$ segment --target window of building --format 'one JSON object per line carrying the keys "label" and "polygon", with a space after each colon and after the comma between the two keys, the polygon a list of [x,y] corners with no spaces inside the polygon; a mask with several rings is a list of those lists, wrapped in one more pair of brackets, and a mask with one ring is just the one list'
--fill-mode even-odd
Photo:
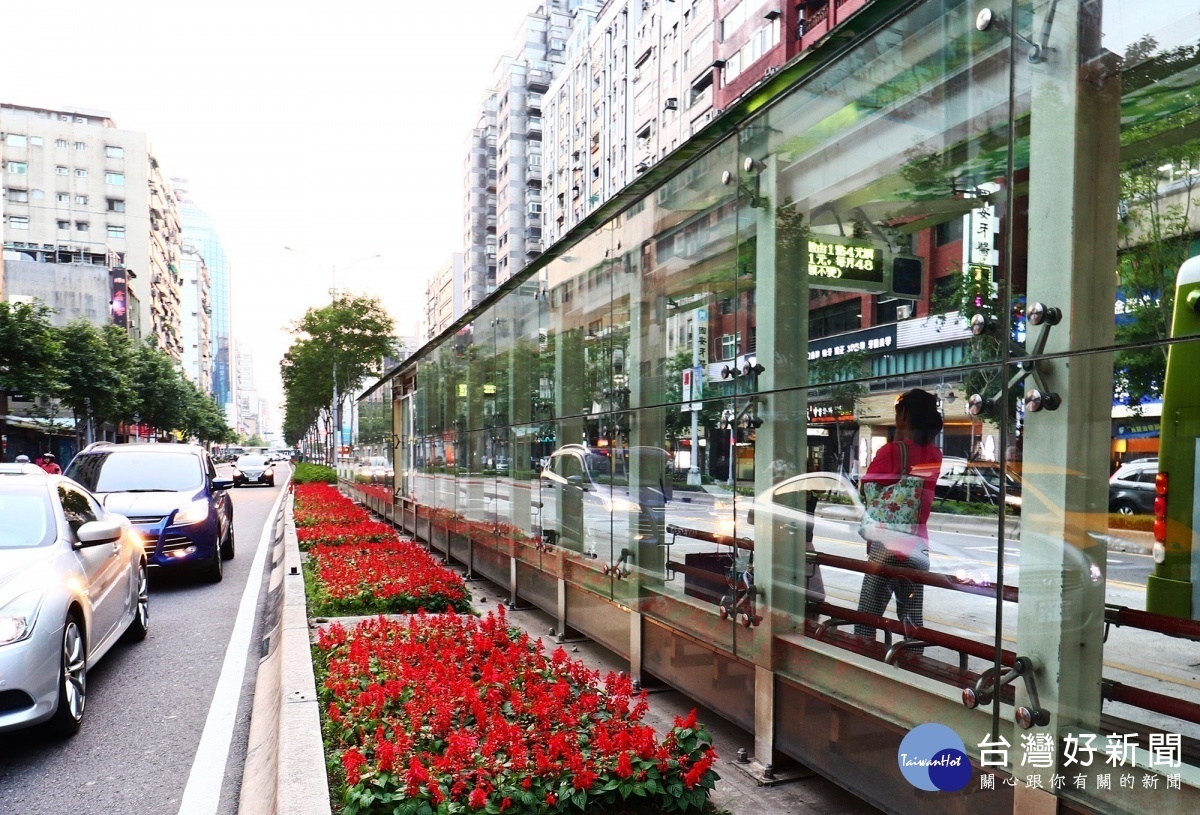
{"label": "window of building", "polygon": [[9,216],[8,221],[8,225],[11,229],[18,230],[29,230],[29,218],[22,216]]}
{"label": "window of building", "polygon": [[69,168],[60,165],[55,167],[55,171],[56,175],[63,176],[69,175]]}
{"label": "window of building", "polygon": [[107,237],[116,238],[125,238],[125,226],[110,225],[107,225],[106,233]]}
{"label": "window of building", "polygon": [[30,190],[31,200],[35,201],[39,201],[44,199],[45,195],[44,191],[40,189],[34,189]]}
{"label": "window of building", "polygon": [[6,191],[5,196],[10,202],[21,203],[28,202],[29,198],[28,190],[10,189]]}
{"label": "window of building", "polygon": [[86,142],[76,141],[74,145],[75,150],[80,151],[84,151],[88,148]]}
{"label": "window of building", "polygon": [[64,139],[55,139],[55,146],[58,148],[66,148],[70,146],[68,141]]}
{"label": "window of building", "polygon": [[728,334],[722,335],[720,344],[721,350],[721,359],[731,359],[737,356],[741,342],[741,334],[739,333]]}
{"label": "window of building", "polygon": [[125,177],[123,173],[113,172],[107,172],[105,175],[105,180],[106,184],[113,185],[123,186],[125,182]]}
{"label": "window of building", "polygon": [[80,205],[86,206],[89,200],[87,195],[75,195],[75,204]]}
{"label": "window of building", "polygon": [[74,172],[76,177],[88,177],[88,170],[84,168],[76,168]]}
{"label": "window of building", "polygon": [[959,216],[948,221],[938,224],[935,228],[935,245],[940,247],[963,239],[963,219]]}
{"label": "window of building", "polygon": [[31,147],[39,147],[43,146],[44,142],[43,137],[39,136],[29,136],[29,143]]}
{"label": "window of building", "polygon": [[13,174],[27,174],[27,165],[23,162],[10,161],[6,163],[6,172]]}
{"label": "window of building", "polygon": [[12,133],[8,133],[5,137],[5,142],[7,146],[15,148],[24,148],[28,146],[28,140],[25,135]]}
{"label": "window of building", "polygon": [[75,227],[76,231],[83,232],[87,232],[89,229],[89,222],[85,221],[75,221]]}
{"label": "window of building", "polygon": [[61,203],[70,204],[70,194],[66,193],[56,193],[56,199],[57,203]]}
{"label": "window of building", "polygon": [[809,338],[814,339],[831,335],[861,329],[861,322],[860,299],[853,299],[848,301],[812,310],[810,314],[810,322]]}
{"label": "window of building", "polygon": [[106,199],[107,203],[107,210],[113,212],[125,212],[125,201],[121,199],[114,199],[110,198]]}
{"label": "window of building", "polygon": [[124,158],[124,152],[123,147],[110,145],[107,145],[105,149],[106,158]]}
{"label": "window of building", "polygon": [[60,230],[70,230],[70,221],[61,219],[56,221],[57,228]]}

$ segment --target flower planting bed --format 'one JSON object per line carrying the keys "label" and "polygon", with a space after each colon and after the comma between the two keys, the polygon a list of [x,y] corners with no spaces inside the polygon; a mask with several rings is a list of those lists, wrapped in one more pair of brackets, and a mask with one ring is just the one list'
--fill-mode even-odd
{"label": "flower planting bed", "polygon": [[602,679],[558,648],[548,656],[539,642],[509,627],[502,609],[485,617],[419,614],[402,621],[377,618],[361,622],[350,631],[336,623],[321,632],[314,650],[332,788],[344,815],[464,813],[700,813],[712,810],[707,796],[717,780],[710,738],[693,714],[679,719],[661,741],[642,719],[648,708],[644,694],[634,696],[628,676],[612,673]]}
{"label": "flower planting bed", "polygon": [[[642,720],[648,709],[645,694],[635,695],[628,675],[590,671],[559,648],[548,656],[538,639],[509,626],[503,609],[482,618],[472,615],[465,581],[415,543],[399,540],[389,526],[372,521],[366,512],[327,484],[297,486],[295,512],[298,539],[309,547],[303,570],[310,618],[412,612],[407,618],[372,617],[348,629],[337,621],[322,630],[313,649],[333,807],[343,815],[420,815],[593,812],[608,815],[713,812],[708,796],[717,779],[710,737],[692,716],[679,718],[661,740]],[[485,532],[478,523],[453,516],[456,534]],[[489,534],[511,534],[514,530],[488,523]]]}
{"label": "flower planting bed", "polygon": [[409,541],[400,541],[391,526],[371,520],[368,513],[325,483],[297,486],[295,510],[298,544],[309,553],[303,565],[309,611],[312,616],[340,616],[414,612],[420,609],[432,612],[470,611],[469,593],[461,576],[443,566],[422,547]]}
{"label": "flower planting bed", "polygon": [[309,611],[312,616],[351,616],[381,613],[411,613],[422,609],[429,612],[470,611],[470,598],[462,577],[444,567],[422,547],[409,541],[395,540],[337,545],[318,545],[311,548],[304,569]]}

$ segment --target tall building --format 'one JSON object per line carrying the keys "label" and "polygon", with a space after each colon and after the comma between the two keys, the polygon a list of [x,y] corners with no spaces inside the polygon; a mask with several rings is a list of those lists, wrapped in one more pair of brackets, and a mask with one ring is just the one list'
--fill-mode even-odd
{"label": "tall building", "polygon": [[498,63],[488,90],[483,96],[480,120],[469,136],[465,172],[464,294],[466,307],[472,307],[542,251],[542,98],[564,60],[574,9],[582,5],[581,0],[548,0],[523,19],[512,48]]}
{"label": "tall building", "polygon": [[598,17],[589,6],[578,11],[567,50],[567,63],[547,93],[543,230],[548,244],[554,242],[612,196],[693,135],[713,118],[714,49],[712,3],[662,1],[621,0],[605,4]]}
{"label": "tall building", "polygon": [[453,253],[450,260],[428,282],[426,290],[426,305],[422,319],[421,336],[422,341],[433,338],[439,334],[464,313],[463,270],[463,253]]}
{"label": "tall building", "polygon": [[[6,298],[37,297],[67,317],[78,313],[95,320],[101,317],[97,302],[108,302],[110,318],[128,327],[135,340],[149,336],[177,362],[182,362],[180,268],[182,239],[174,192],[161,170],[144,133],[119,129],[107,113],[82,109],[56,109],[0,104],[0,132],[3,136],[0,176],[5,201],[4,236]],[[76,267],[64,272],[63,265]]]}
{"label": "tall building", "polygon": [[254,384],[253,357],[252,351],[235,347],[236,354],[235,365],[236,393],[237,397],[235,430],[244,437],[248,438],[261,432],[263,428],[261,421],[262,407]]}
{"label": "tall building", "polygon": [[212,330],[211,275],[204,258],[196,244],[185,235],[180,267],[181,271],[181,297],[182,301],[181,324],[184,348],[182,365],[185,375],[206,393],[212,393]]}
{"label": "tall building", "polygon": [[546,94],[543,199],[543,240],[549,246],[615,194],[686,141],[743,96],[759,86],[793,58],[827,38],[832,30],[863,8],[870,0],[811,0],[790,5],[773,0],[609,0],[597,14],[590,4],[579,9],[568,41],[566,63]]}
{"label": "tall building", "polygon": [[203,258],[210,276],[210,304],[211,308],[210,327],[211,393],[224,410],[232,427],[235,419],[234,378],[232,368],[231,294],[230,289],[231,263],[213,218],[188,197],[187,179],[175,178],[172,182],[180,199],[179,208],[185,241],[195,247]]}

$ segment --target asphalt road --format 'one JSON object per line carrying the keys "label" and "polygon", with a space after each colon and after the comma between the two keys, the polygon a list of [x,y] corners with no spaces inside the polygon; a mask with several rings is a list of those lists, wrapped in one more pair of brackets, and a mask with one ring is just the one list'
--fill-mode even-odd
{"label": "asphalt road", "polygon": [[[0,815],[121,815],[168,815],[179,811],[224,662],[256,550],[281,487],[233,489],[237,557],[225,563],[224,581],[213,586],[182,575],[151,573],[150,634],[142,644],[117,644],[89,674],[85,722],[80,733],[68,741],[55,740],[35,729],[0,735]],[[221,783],[219,813],[236,813],[242,776],[260,639],[257,612],[240,686],[232,742],[222,779],[204,779],[205,785]]]}

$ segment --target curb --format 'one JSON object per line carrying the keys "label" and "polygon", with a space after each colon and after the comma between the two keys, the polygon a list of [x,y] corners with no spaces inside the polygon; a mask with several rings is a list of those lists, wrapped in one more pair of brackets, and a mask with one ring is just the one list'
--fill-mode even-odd
{"label": "curb", "polygon": [[270,576],[270,592],[282,591],[282,612],[277,626],[269,633],[271,650],[260,663],[255,689],[249,747],[238,812],[244,815],[329,815],[331,808],[312,658],[300,554],[289,497],[284,514],[283,554],[277,561]]}
{"label": "curb", "polygon": [[331,812],[329,791],[313,667],[301,559],[290,502],[285,520],[283,568],[284,602],[280,649],[282,661],[279,691],[281,702],[279,741],[277,812],[283,815],[323,815]]}

